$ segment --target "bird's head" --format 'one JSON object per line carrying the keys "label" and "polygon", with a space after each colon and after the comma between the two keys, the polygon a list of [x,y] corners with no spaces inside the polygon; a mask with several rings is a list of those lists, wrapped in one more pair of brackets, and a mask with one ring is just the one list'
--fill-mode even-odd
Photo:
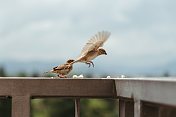
{"label": "bird's head", "polygon": [[98,49],[99,56],[100,55],[107,55],[106,51],[103,49],[102,48]]}
{"label": "bird's head", "polygon": [[71,63],[75,61],[76,60],[70,59],[68,59],[66,63],[70,64]]}

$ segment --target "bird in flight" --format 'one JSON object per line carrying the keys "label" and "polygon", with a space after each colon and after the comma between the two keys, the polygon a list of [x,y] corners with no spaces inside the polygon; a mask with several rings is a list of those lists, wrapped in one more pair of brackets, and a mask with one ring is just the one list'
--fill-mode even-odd
{"label": "bird in flight", "polygon": [[54,67],[53,70],[45,72],[42,73],[54,73],[58,75],[58,77],[63,78],[68,78],[65,76],[63,76],[68,74],[72,71],[73,67],[72,64],[69,64],[75,61],[73,59],[69,59],[69,61],[68,59],[66,63],[59,66]]}
{"label": "bird in flight", "polygon": [[99,32],[92,37],[86,44],[83,48],[79,57],[78,58],[78,59],[71,63],[71,65],[75,63],[80,62],[88,64],[90,68],[91,65],[91,63],[94,68],[94,63],[91,61],[94,60],[97,56],[102,55],[107,55],[106,51],[102,48],[99,47],[102,47],[105,41],[109,38],[110,34],[111,33],[106,31],[102,31],[100,32]]}

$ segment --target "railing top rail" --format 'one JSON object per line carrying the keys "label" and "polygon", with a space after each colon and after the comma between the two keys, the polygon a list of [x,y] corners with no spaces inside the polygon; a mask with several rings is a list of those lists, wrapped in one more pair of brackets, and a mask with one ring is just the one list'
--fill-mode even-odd
{"label": "railing top rail", "polygon": [[118,97],[131,98],[135,100],[140,100],[153,102],[167,104],[172,105],[176,105],[176,78],[172,77],[167,78],[165,77],[155,78],[157,77],[149,78],[95,78],[61,78],[63,79],[58,78],[44,77],[0,77],[0,96],[9,96],[28,95],[32,97],[74,97],[97,98],[116,98]]}
{"label": "railing top rail", "polygon": [[100,98],[98,97],[105,98],[114,98],[116,97],[115,84],[114,80],[110,79],[84,79],[72,79],[74,78],[68,79],[65,78],[61,79],[57,78],[57,79],[41,77],[36,78],[26,77],[20,77],[22,78],[16,77],[9,77],[5,78],[0,78],[0,96],[11,96],[24,95],[28,95],[32,97],[91,97]]}
{"label": "railing top rail", "polygon": [[140,100],[144,101],[157,103],[162,104],[171,105],[176,106],[176,92],[175,94],[176,88],[176,78],[172,77],[173,78],[142,78],[126,79],[122,80],[118,79],[115,80],[117,95],[119,97],[131,98],[132,99],[136,101],[136,100]]}
{"label": "railing top rail", "polygon": [[125,80],[130,81],[128,80],[135,81],[133,80],[142,81],[147,81],[160,82],[160,81],[163,82],[176,82],[176,77],[140,77],[142,78],[138,77],[140,78],[112,78],[115,80],[122,80],[127,81]]}
{"label": "railing top rail", "polygon": [[139,81],[143,80],[146,81],[144,80],[159,81],[171,81],[175,82],[176,81],[176,77],[142,77],[134,78],[136,77],[126,78],[65,78],[51,77],[0,77],[0,81],[2,79],[49,79],[58,80],[62,79],[63,81],[63,79],[67,80],[72,79],[77,80],[77,79],[81,80],[79,79],[85,80],[96,79],[111,80],[139,80]]}

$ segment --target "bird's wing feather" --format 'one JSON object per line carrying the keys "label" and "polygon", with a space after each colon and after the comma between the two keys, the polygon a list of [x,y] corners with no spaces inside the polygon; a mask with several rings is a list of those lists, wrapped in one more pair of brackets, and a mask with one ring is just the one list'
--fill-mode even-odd
{"label": "bird's wing feather", "polygon": [[96,50],[100,47],[102,47],[105,41],[109,38],[110,34],[110,32],[104,31],[100,32],[99,32],[90,39],[83,48],[79,57],[80,58],[85,56],[89,51]]}
{"label": "bird's wing feather", "polygon": [[63,65],[57,66],[53,68],[54,72],[56,70],[63,70],[67,68],[68,66],[67,67],[64,63]]}

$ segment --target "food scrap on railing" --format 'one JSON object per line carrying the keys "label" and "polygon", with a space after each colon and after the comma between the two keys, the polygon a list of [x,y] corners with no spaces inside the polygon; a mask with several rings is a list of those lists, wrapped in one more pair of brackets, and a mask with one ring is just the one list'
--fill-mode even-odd
{"label": "food scrap on railing", "polygon": [[78,76],[77,75],[73,75],[72,78],[77,78]]}
{"label": "food scrap on railing", "polygon": [[77,75],[73,75],[72,78],[84,78],[84,76],[82,74],[78,76]]}
{"label": "food scrap on railing", "polygon": [[84,78],[84,76],[82,74],[77,77],[79,78]]}
{"label": "food scrap on railing", "polygon": [[121,75],[121,78],[126,78],[125,75]]}

